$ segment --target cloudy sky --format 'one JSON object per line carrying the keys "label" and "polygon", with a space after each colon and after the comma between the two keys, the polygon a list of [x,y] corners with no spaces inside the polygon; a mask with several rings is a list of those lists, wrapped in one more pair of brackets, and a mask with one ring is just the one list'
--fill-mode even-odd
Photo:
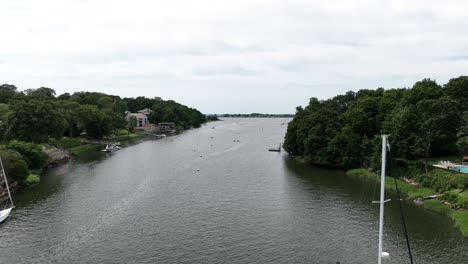
{"label": "cloudy sky", "polygon": [[325,99],[349,90],[383,87],[406,87],[425,77],[435,79],[442,84],[450,78],[468,74],[468,5],[466,1],[448,1],[408,0],[394,1],[377,0],[358,1],[238,0],[189,0],[185,1],[127,0],[67,0],[0,0],[0,83],[14,84],[21,90],[46,86],[54,89],[59,93],[81,91],[96,91],[128,97],[143,95],[149,97],[158,96],[195,107],[205,113],[248,113],[252,112],[293,113],[297,105],[306,105],[310,96]]}

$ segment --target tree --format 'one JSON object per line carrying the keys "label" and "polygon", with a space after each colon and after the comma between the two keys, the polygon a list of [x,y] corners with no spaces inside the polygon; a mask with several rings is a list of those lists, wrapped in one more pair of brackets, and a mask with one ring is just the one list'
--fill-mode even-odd
{"label": "tree", "polygon": [[134,131],[135,127],[137,126],[137,122],[138,122],[136,117],[134,116],[129,116],[127,122],[127,129],[129,133]]}
{"label": "tree", "polygon": [[103,138],[104,136],[109,135],[112,129],[112,122],[110,117],[104,113],[99,111],[98,107],[91,105],[82,105],[79,115],[78,127],[85,130],[88,136],[92,138],[99,139]]}
{"label": "tree", "polygon": [[0,103],[0,122],[5,119],[7,114],[8,114],[9,110],[9,108],[8,104],[2,103]]}
{"label": "tree", "polygon": [[111,129],[113,130],[122,129],[126,128],[127,124],[127,122],[123,114],[109,110],[104,113],[110,118],[111,122]]}
{"label": "tree", "polygon": [[457,143],[456,143],[460,153],[464,154],[468,153],[468,111],[465,111],[463,115],[462,120],[462,124],[457,133]]}
{"label": "tree", "polygon": [[37,89],[27,89],[26,92],[27,96],[35,99],[42,100],[46,100],[55,98],[56,93],[53,89],[45,87],[41,87]]}
{"label": "tree", "polygon": [[406,96],[406,100],[407,104],[411,104],[415,105],[416,104],[420,101],[426,99],[436,99],[441,97],[442,95],[442,87],[435,82],[434,80],[428,79],[424,79],[421,81],[419,81],[414,84],[412,88],[407,91]]}
{"label": "tree", "polygon": [[468,76],[461,76],[459,77],[450,79],[444,86],[444,90],[445,94],[456,100],[460,103],[460,113],[468,110]]}
{"label": "tree", "polygon": [[64,117],[66,121],[66,128],[64,132],[64,134],[69,136],[70,137],[75,137],[79,136],[80,132],[80,130],[78,126],[79,119],[80,117],[81,107],[77,102],[73,101],[60,100],[58,103],[60,111]]}
{"label": "tree", "polygon": [[457,129],[459,121],[457,113],[457,102],[449,97],[443,97],[438,99],[425,99],[418,102],[414,108],[416,120],[416,124],[418,135],[416,145],[423,155],[425,159],[425,170],[427,175],[429,171],[428,164],[428,159],[430,155],[430,150],[433,143],[438,139],[447,137]]}
{"label": "tree", "polygon": [[34,169],[38,169],[42,168],[46,165],[47,159],[47,155],[44,154],[41,147],[37,144],[13,140],[8,143],[7,148],[16,151],[21,154],[22,158],[27,164],[29,168]]}
{"label": "tree", "polygon": [[103,96],[98,99],[98,106],[100,110],[112,110],[113,103],[113,99],[107,96]]}
{"label": "tree", "polygon": [[29,171],[26,162],[22,160],[21,156],[18,152],[6,149],[0,148],[0,154],[4,167],[7,177],[11,180],[16,181],[21,184],[25,182],[26,179],[30,172]]}
{"label": "tree", "polygon": [[6,84],[2,84],[1,86],[0,84],[0,103],[8,103],[14,98],[17,93],[17,87],[13,85]]}
{"label": "tree", "polygon": [[5,133],[8,139],[15,139],[23,141],[39,143],[43,142],[47,142],[49,137],[56,138],[62,137],[64,130],[66,126],[66,122],[62,114],[47,100],[32,100],[28,101],[19,101],[11,106],[11,111],[7,116],[5,123],[6,129]]}

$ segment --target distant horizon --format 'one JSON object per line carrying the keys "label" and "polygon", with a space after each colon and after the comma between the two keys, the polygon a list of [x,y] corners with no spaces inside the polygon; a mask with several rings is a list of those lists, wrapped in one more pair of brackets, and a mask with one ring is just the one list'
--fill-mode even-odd
{"label": "distant horizon", "polygon": [[[73,93],[82,92],[99,93],[106,94],[110,96],[118,96],[121,98],[135,98],[141,96],[149,98],[154,98],[159,97],[165,101],[172,100],[185,105],[192,108],[195,108],[201,112],[206,115],[222,115],[227,114],[232,115],[237,114],[246,115],[260,113],[258,114],[287,115],[294,115],[295,113],[296,107],[305,107],[308,105],[310,98],[315,97],[321,100],[326,100],[331,99],[336,96],[342,95],[350,91],[354,92],[358,92],[360,90],[376,90],[382,88],[385,90],[394,89],[408,89],[412,87],[416,82],[426,78],[421,78],[406,86],[396,87],[387,88],[387,87],[380,86],[373,88],[362,88],[352,89],[338,93],[326,98],[321,98],[320,96],[316,96],[312,95],[307,98],[304,104],[294,106],[290,111],[293,112],[280,112],[256,111],[236,112],[235,110],[230,112],[228,111],[215,113],[211,112],[211,113],[203,111],[203,106],[199,107],[195,106],[183,101],[176,99],[171,98],[167,98],[160,96],[156,95],[152,96],[143,95],[125,96],[118,94],[114,94],[104,91],[98,91],[82,90],[70,91],[58,92],[58,90],[52,87],[44,86],[39,86],[35,88],[28,88],[22,89],[13,83],[3,83],[2,84],[0,80],[0,85],[4,84],[13,85],[17,88],[19,92],[24,92],[29,89],[36,89],[41,87],[45,87],[50,88],[56,91],[56,97],[66,93],[73,94]],[[448,77],[447,81],[441,82],[434,78],[426,77],[427,78],[435,81],[442,86],[447,83],[450,79],[468,75],[468,74]]]}

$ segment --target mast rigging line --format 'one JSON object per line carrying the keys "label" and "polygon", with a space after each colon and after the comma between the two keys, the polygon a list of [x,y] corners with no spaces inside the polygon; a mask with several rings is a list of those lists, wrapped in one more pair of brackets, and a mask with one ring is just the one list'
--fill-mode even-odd
{"label": "mast rigging line", "polygon": [[400,197],[400,192],[398,187],[397,180],[396,176],[394,172],[394,163],[390,149],[389,145],[388,147],[388,151],[390,162],[390,176],[393,177],[396,190],[396,194],[400,212],[401,219],[404,231],[407,247],[410,260],[410,264],[414,264],[413,259],[411,248],[411,245],[408,233],[405,219],[403,211],[402,203]]}

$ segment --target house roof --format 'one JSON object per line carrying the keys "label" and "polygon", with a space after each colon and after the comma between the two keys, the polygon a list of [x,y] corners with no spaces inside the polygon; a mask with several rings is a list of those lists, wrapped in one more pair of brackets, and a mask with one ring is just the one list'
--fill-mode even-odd
{"label": "house roof", "polygon": [[148,117],[144,114],[140,113],[130,113],[126,116],[135,116],[137,118],[146,118]]}
{"label": "house roof", "polygon": [[152,110],[148,108],[143,109],[138,111],[140,113],[146,113],[144,112],[151,113],[152,111]]}

